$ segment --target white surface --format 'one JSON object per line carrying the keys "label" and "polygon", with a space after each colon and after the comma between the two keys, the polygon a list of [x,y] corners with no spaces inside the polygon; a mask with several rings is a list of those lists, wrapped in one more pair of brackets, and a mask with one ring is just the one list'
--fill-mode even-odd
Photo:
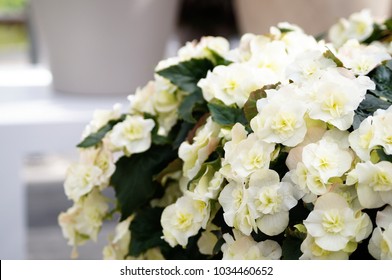
{"label": "white surface", "polygon": [[75,151],[75,146],[80,140],[80,136],[84,127],[91,119],[94,109],[110,109],[117,102],[127,105],[127,100],[124,96],[110,97],[83,97],[61,94],[53,91],[50,86],[32,86],[26,87],[0,86],[0,209],[0,259],[26,259],[26,210],[25,187],[22,170],[24,157],[31,153],[51,153]]}

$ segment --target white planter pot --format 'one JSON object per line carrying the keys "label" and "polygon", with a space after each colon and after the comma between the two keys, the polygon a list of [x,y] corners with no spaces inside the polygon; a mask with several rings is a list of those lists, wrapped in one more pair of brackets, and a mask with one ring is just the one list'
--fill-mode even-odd
{"label": "white planter pot", "polygon": [[125,95],[133,93],[138,86],[142,86],[149,80],[153,78],[153,71],[155,66],[163,57],[168,38],[173,31],[177,13],[178,0],[32,0],[32,10],[41,36],[47,50],[49,63],[53,78],[53,85],[56,90],[65,92],[89,94],[121,94]]}
{"label": "white planter pot", "polygon": [[351,14],[366,8],[370,9],[375,17],[379,17],[384,18],[390,16],[392,5],[391,0],[297,0],[235,0],[235,10],[240,29],[242,33],[250,32],[257,34],[264,34],[269,32],[269,27],[283,21],[296,24],[303,28],[306,33],[313,35],[317,35],[328,30],[331,25],[337,22],[340,17],[347,17]]}

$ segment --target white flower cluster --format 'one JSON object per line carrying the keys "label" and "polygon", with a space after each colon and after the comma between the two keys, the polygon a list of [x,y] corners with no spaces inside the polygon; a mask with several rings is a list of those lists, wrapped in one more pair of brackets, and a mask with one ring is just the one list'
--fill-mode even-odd
{"label": "white flower cluster", "polygon": [[[243,107],[251,92],[269,84],[281,83],[274,89],[266,90],[266,97],[257,101],[257,115],[249,122],[253,133],[248,133],[241,124],[234,124],[229,134],[211,123],[211,119],[196,135],[192,144],[185,142],[180,148],[180,158],[184,160],[183,174],[187,183],[196,175],[219,141],[224,144],[224,157],[219,170],[207,169],[199,183],[203,183],[203,192],[198,191],[199,184],[195,189],[184,191],[184,196],[165,209],[161,222],[164,229],[164,239],[173,246],[177,244],[185,246],[189,237],[197,234],[201,228],[206,229],[211,222],[214,208],[208,203],[217,199],[223,210],[225,223],[236,230],[239,240],[250,240],[248,245],[229,253],[236,242],[226,235],[227,244],[223,246],[224,257],[233,258],[263,257],[257,253],[248,254],[252,242],[251,233],[259,231],[270,236],[281,234],[289,225],[289,211],[301,200],[315,204],[315,208],[304,223],[307,231],[307,237],[301,247],[304,259],[317,258],[347,258],[356,248],[358,243],[369,236],[372,228],[369,217],[360,209],[369,208],[369,204],[363,204],[362,200],[377,200],[373,207],[391,204],[388,188],[392,187],[389,162],[371,163],[359,163],[356,153],[359,145],[370,158],[371,149],[380,144],[390,154],[386,142],[390,135],[382,135],[371,143],[363,144],[364,139],[370,142],[368,128],[361,127],[371,122],[367,119],[359,128],[366,136],[362,138],[357,130],[349,134],[348,130],[353,124],[354,112],[365,97],[367,90],[373,90],[376,86],[366,75],[383,61],[392,58],[385,47],[380,45],[363,46],[357,40],[363,38],[349,34],[354,27],[359,32],[361,16],[366,17],[367,11],[350,18],[346,36],[353,38],[338,49],[306,35],[297,26],[283,25],[293,31],[284,33],[273,27],[269,36],[259,36],[248,34],[242,37],[239,48],[222,54],[234,62],[227,66],[217,66],[198,82],[205,99],[210,102],[219,101],[228,106]],[[270,166],[283,147],[288,154],[287,165],[290,170],[282,179]],[[323,54],[331,50],[345,67],[337,66],[336,61]],[[385,117],[384,129],[377,134],[392,132]],[[374,188],[370,180],[377,180],[386,184]],[[349,197],[358,197],[359,203],[344,200]],[[358,187],[354,187],[354,176],[359,173]],[[211,195],[210,188],[219,191],[219,196]],[[223,177],[227,183],[221,187]],[[226,135],[222,140],[216,135]],[[376,167],[370,169],[369,164]]]}
{"label": "white flower cluster", "polygon": [[[389,160],[392,154],[392,109],[379,110],[362,121],[357,129],[352,129],[356,111],[368,92],[376,89],[376,85],[367,75],[375,68],[391,58],[387,45],[380,42],[368,45],[361,43],[372,34],[374,21],[366,10],[334,24],[329,33],[332,44],[317,40],[306,34],[297,26],[285,23],[272,27],[268,35],[244,34],[237,48],[230,50],[228,41],[220,37],[206,37],[197,42],[189,43],[179,50],[178,56],[159,62],[154,80],[138,90],[131,99],[130,114],[121,115],[117,106],[113,111],[97,113],[84,135],[98,132],[109,121],[115,121],[98,146],[81,150],[81,161],[70,167],[65,184],[66,195],[76,204],[58,217],[64,233],[74,247],[88,239],[95,239],[109,208],[100,191],[107,187],[115,168],[114,163],[120,154],[127,157],[148,151],[155,135],[166,137],[177,123],[181,104],[190,94],[159,74],[159,70],[193,59],[207,58],[213,61],[217,56],[229,62],[213,67],[197,84],[206,103],[245,113],[247,121],[225,124],[218,121],[212,110],[200,118],[178,149],[178,157],[181,161],[181,169],[165,175],[168,183],[161,198],[150,201],[150,207],[164,207],[160,220],[164,240],[172,247],[179,245],[186,248],[191,237],[198,237],[197,245],[201,254],[212,255],[219,238],[224,243],[221,248],[224,259],[278,259],[282,257],[282,249],[276,240],[289,234],[295,228],[295,233],[303,236],[300,259],[347,259],[367,238],[369,252],[376,259],[392,259],[392,164]],[[131,234],[128,227],[135,216],[131,216],[120,223],[104,252],[105,258],[114,259],[127,257]],[[297,207],[307,208],[310,214],[296,225],[289,218]],[[161,252],[154,247],[139,258],[162,258]],[[262,94],[254,102],[253,114],[250,118],[246,111],[253,93]],[[379,209],[375,226],[366,212],[370,209]],[[224,232],[215,220],[219,214],[226,226]],[[262,242],[255,241],[255,235],[264,237]]]}

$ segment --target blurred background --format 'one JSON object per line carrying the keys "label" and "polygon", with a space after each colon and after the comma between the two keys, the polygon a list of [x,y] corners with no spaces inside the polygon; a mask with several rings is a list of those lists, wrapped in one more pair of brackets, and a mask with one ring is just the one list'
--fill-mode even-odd
{"label": "blurred background", "polygon": [[[341,17],[345,17],[364,8],[370,8],[374,15],[381,18],[390,16],[392,9],[391,0],[328,0],[150,0],[0,0],[0,154],[0,259],[69,259],[72,247],[67,246],[57,222],[57,215],[71,206],[64,193],[62,184],[67,166],[76,159],[76,146],[83,128],[91,118],[94,109],[110,109],[115,102],[127,104],[126,97],[153,77],[153,69],[159,60],[175,55],[177,50],[186,42],[208,35],[227,37],[234,48],[244,32],[266,33],[272,25],[285,21],[300,25],[308,33],[316,35],[325,31]],[[91,242],[80,249],[80,259],[99,259],[108,234],[114,228],[110,223],[104,227],[97,245]]]}

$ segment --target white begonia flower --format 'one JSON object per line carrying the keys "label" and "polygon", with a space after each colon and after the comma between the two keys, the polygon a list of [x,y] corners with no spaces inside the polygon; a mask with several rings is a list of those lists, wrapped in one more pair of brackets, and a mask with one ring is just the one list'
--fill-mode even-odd
{"label": "white begonia flower", "polygon": [[373,32],[373,28],[374,20],[371,14],[370,10],[365,9],[357,13],[351,14],[348,20],[349,20],[349,25],[347,31],[347,38],[351,39],[352,38],[356,39],[360,41],[367,39],[371,34]]}
{"label": "white begonia flower", "polygon": [[140,116],[127,116],[125,120],[119,123],[114,126],[111,133],[109,137],[111,144],[118,149],[122,149],[126,155],[130,156],[135,153],[141,153],[149,149],[151,145],[151,132],[156,123],[151,119],[145,119]]}
{"label": "white begonia flower", "polygon": [[189,185],[190,195],[193,197],[207,202],[211,199],[217,199],[224,179],[223,175],[215,170],[212,166],[208,166],[203,174],[200,179],[195,182],[191,182],[190,187]]}
{"label": "white begonia flower", "polygon": [[107,187],[109,184],[110,177],[111,177],[115,170],[115,165],[113,155],[109,148],[108,139],[104,137],[103,144],[98,147],[92,147],[79,150],[80,156],[80,163],[88,165],[94,165],[101,169],[102,173],[101,178],[96,181],[102,182],[99,186],[101,190]]}
{"label": "white begonia flower", "polygon": [[[231,61],[236,61],[245,62],[249,60],[251,56],[251,44],[254,39],[259,36],[251,33],[247,33],[242,35],[240,39],[238,48],[232,51],[236,52],[231,54],[235,58]],[[271,39],[265,36],[262,36],[268,43]]]}
{"label": "white begonia flower", "polygon": [[109,244],[103,248],[103,258],[106,260],[123,260],[128,254],[130,241],[131,237],[131,233],[129,229],[130,224],[134,217],[135,216],[129,216],[128,218],[117,224],[115,228],[115,232],[114,236],[109,236]]}
{"label": "white begonia flower", "polygon": [[268,240],[260,242],[256,242],[252,237],[243,235],[239,232],[233,229],[234,237],[227,233],[223,235],[225,242],[222,246],[221,249],[223,253],[223,260],[234,260],[238,259],[247,260],[279,260],[282,254],[282,250],[280,246],[276,241]]}
{"label": "white begonia flower", "polygon": [[293,186],[287,182],[280,182],[278,173],[272,170],[260,170],[250,175],[249,187],[247,191],[249,192],[249,206],[253,215],[256,220],[257,227],[264,233],[271,236],[279,234],[284,231],[288,225],[289,219],[289,210],[294,207],[297,203],[292,191]]}
{"label": "white begonia flower", "polygon": [[224,212],[223,216],[225,221],[228,226],[233,227],[237,229],[246,235],[250,235],[251,231],[258,229],[254,218],[248,205],[249,195],[248,190],[246,189],[244,184],[232,181],[223,188],[220,194],[218,199],[220,204],[222,207]]}
{"label": "white begonia flower", "polygon": [[324,250],[331,251],[339,251],[344,249],[348,246],[350,241],[362,241],[356,239],[358,231],[362,229],[361,225],[363,224],[362,215],[366,215],[368,214],[355,213],[348,205],[345,199],[338,194],[334,193],[328,193],[321,196],[317,199],[313,210],[304,222],[308,234],[314,238],[317,245]]}
{"label": "white begonia flower", "polygon": [[373,124],[373,118],[374,117],[370,116],[363,120],[358,128],[350,133],[348,139],[351,147],[359,158],[364,161],[370,160],[370,154],[373,147],[375,146],[373,141],[374,137],[374,132],[375,128]]}
{"label": "white begonia flower", "polygon": [[337,70],[334,68],[329,68],[321,74],[321,78],[316,82],[309,85],[309,92],[306,97],[308,99],[309,113],[310,118],[323,121],[331,124],[341,130],[347,130],[353,123],[354,112],[365,96],[367,89],[375,89],[375,84],[367,76],[360,76],[356,78],[353,76],[349,78],[350,73],[341,68]]}
{"label": "white begonia flower", "polygon": [[163,230],[163,239],[173,247],[179,243],[183,247],[187,245],[189,237],[196,235],[201,228],[206,225],[207,205],[205,202],[195,200],[186,195],[177,200],[174,204],[170,205],[163,210],[161,217],[161,223]]}
{"label": "white begonia flower", "polygon": [[392,260],[392,206],[388,205],[384,210],[377,212],[376,222],[377,226],[374,230],[368,246],[369,252],[374,258],[384,260]]}
{"label": "white begonia flower", "polygon": [[180,159],[184,160],[183,171],[183,175],[190,180],[198,173],[202,165],[209,156],[216,148],[220,140],[218,136],[220,131],[220,126],[214,122],[210,116],[207,120],[206,124],[198,129],[192,143],[185,141],[180,145],[178,153]]}
{"label": "white begonia flower", "polygon": [[378,145],[382,146],[386,154],[391,155],[392,153],[392,105],[386,110],[377,110],[373,118],[374,134],[372,143],[374,147]]}
{"label": "white begonia flower", "polygon": [[90,239],[96,242],[99,231],[102,225],[103,218],[106,216],[109,208],[107,200],[98,190],[94,190],[86,196],[81,199],[65,212],[59,213],[58,222],[61,227],[63,235],[68,240],[68,244],[74,246],[73,256],[77,257],[76,247],[83,244]]}
{"label": "white begonia flower", "polygon": [[132,114],[141,113],[139,114],[147,113],[152,115],[156,114],[154,109],[153,98],[155,94],[156,90],[156,82],[154,81],[150,81],[142,88],[137,88],[135,94],[128,97],[128,98],[130,102],[130,111]]}
{"label": "white begonia flower", "polygon": [[328,183],[328,180],[333,177],[341,177],[344,173],[350,169],[353,158],[352,154],[346,149],[342,149],[336,142],[328,141],[326,139],[322,139],[316,143],[312,143],[308,145],[303,148],[302,157],[303,163],[308,170],[316,170],[318,173],[320,178],[323,183]]}
{"label": "white begonia flower", "polygon": [[121,117],[121,113],[122,105],[118,103],[114,105],[112,110],[95,110],[93,114],[93,117],[89,124],[87,125],[82,134],[82,138],[84,138],[91,134],[96,132],[105,125],[111,120],[118,119]]}
{"label": "white begonia flower", "polygon": [[108,186],[110,178],[115,170],[115,166],[113,156],[108,147],[107,138],[104,137],[103,144],[96,147],[92,147],[83,149],[79,149],[80,161],[69,166],[67,170],[64,186],[65,192],[68,198],[76,202],[83,196],[92,191],[94,187],[98,187],[102,190]]}
{"label": "white begonia flower", "polygon": [[348,41],[339,49],[337,54],[338,58],[342,61],[345,67],[350,69],[357,75],[366,75],[383,61],[391,59],[391,55],[387,52],[385,48],[378,47],[375,45],[363,45],[358,42],[358,40],[353,39]]}
{"label": "white begonia flower", "polygon": [[177,57],[170,57],[166,59],[164,59],[158,62],[158,63],[154,70],[157,72],[166,68],[176,65],[181,62],[180,58],[176,56]]}
{"label": "white begonia flower", "polygon": [[355,169],[350,172],[347,179],[347,184],[349,185],[357,183],[357,192],[359,201],[364,208],[377,208],[387,204],[392,205],[392,163],[384,161],[374,164],[369,161],[362,163],[358,163],[355,167]]}
{"label": "white begonia flower", "polygon": [[319,78],[324,70],[331,67],[336,67],[336,64],[330,59],[325,58],[322,52],[318,50],[312,50],[310,51],[306,51],[297,56],[293,62],[286,68],[286,77],[296,83],[300,83],[308,81],[313,81]]}
{"label": "white begonia flower", "polygon": [[335,24],[329,29],[328,34],[329,40],[333,43],[335,47],[339,47],[345,43],[348,39],[347,31],[349,23],[347,19],[342,18]]}
{"label": "white begonia flower", "polygon": [[269,42],[265,40],[262,36],[258,36],[250,42],[251,51],[251,56],[247,62],[247,64],[259,69],[269,70],[273,73],[277,80],[284,80],[284,72],[286,67],[291,60],[286,51],[286,46],[284,42],[278,41],[273,41]]}
{"label": "white begonia flower", "polygon": [[177,87],[168,80],[156,74],[155,87],[155,93],[151,96],[152,98],[153,106],[155,110],[158,114],[162,113],[166,113],[174,111],[177,109],[181,101],[182,97],[181,95],[176,93]]}
{"label": "white begonia flower", "polygon": [[208,72],[206,77],[200,80],[197,85],[202,89],[204,99],[209,102],[215,99],[222,101],[225,105],[230,106],[235,104],[241,108],[242,108],[249,97],[250,93],[262,87],[267,84],[272,84],[277,82],[277,80],[272,73],[268,71],[264,71],[248,65],[236,63],[225,66],[221,65],[216,67],[211,71]]}
{"label": "white begonia flower", "polygon": [[205,255],[213,255],[213,250],[215,246],[218,241],[217,235],[212,232],[219,229],[220,228],[210,222],[205,231],[203,231],[198,241],[197,240],[197,245],[199,249],[200,253],[204,254]]}
{"label": "white begonia flower", "polygon": [[361,12],[352,14],[348,19],[341,18],[339,22],[332,26],[329,31],[329,38],[333,44],[337,47],[339,47],[344,44],[347,40],[352,39],[357,39],[358,41],[362,41],[368,38],[372,34],[374,21],[371,15],[369,10],[362,10]]}
{"label": "white begonia flower", "polygon": [[66,177],[64,184],[65,193],[69,199],[72,199],[75,203],[83,196],[91,192],[95,186],[100,186],[103,182],[103,171],[97,166],[93,164],[76,163],[69,166],[67,170]]}
{"label": "white begonia flower", "polygon": [[[318,42],[314,37],[306,34],[301,30],[294,27],[294,31],[288,32],[283,33],[280,39],[286,46],[286,50],[289,56],[291,61],[296,57],[302,53],[305,52],[317,50],[322,51],[325,49],[323,41]],[[285,27],[293,30],[293,25]]]}
{"label": "white begonia flower", "polygon": [[206,58],[211,57],[210,49],[225,58],[229,51],[230,45],[229,47],[229,43],[226,38],[220,37],[206,36],[201,38],[200,42],[196,41],[188,42],[182,47],[178,51],[178,55],[181,61],[188,60],[195,58]]}
{"label": "white begonia flower", "polygon": [[300,248],[303,254],[301,255],[299,259],[302,260],[348,260],[349,256],[349,253],[342,251],[344,250],[338,251],[330,251],[322,249],[322,248],[315,243],[315,239],[311,236],[307,235],[305,239],[302,243]]}
{"label": "white begonia flower", "polygon": [[286,160],[286,166],[291,170],[295,169],[298,163],[302,161],[302,151],[305,146],[311,143],[314,143],[318,141],[322,138],[326,131],[326,123],[319,121],[312,120],[307,117],[305,119],[307,128],[307,132],[302,143],[290,149],[288,156]]}
{"label": "white begonia flower", "polygon": [[275,144],[271,143],[267,143],[263,141],[258,139],[256,135],[253,133],[247,136],[247,138],[237,142],[235,139],[226,143],[224,147],[225,153],[225,157],[222,166],[229,165],[233,174],[229,175],[233,178],[237,178],[241,181],[244,181],[249,175],[257,170],[262,169],[267,169],[269,166],[271,158],[271,154],[275,148]]}
{"label": "white begonia flower", "polygon": [[285,86],[277,90],[267,90],[267,97],[258,100],[257,105],[258,113],[250,122],[251,127],[259,139],[260,139],[268,143],[279,143],[292,148],[303,141],[307,130],[304,116],[307,110],[305,103],[301,102],[294,87],[290,86]]}
{"label": "white begonia flower", "polygon": [[178,120],[178,111],[177,109],[166,113],[159,113],[158,116],[157,120],[159,125],[158,135],[165,136],[167,136],[170,132],[170,131],[177,122]]}

